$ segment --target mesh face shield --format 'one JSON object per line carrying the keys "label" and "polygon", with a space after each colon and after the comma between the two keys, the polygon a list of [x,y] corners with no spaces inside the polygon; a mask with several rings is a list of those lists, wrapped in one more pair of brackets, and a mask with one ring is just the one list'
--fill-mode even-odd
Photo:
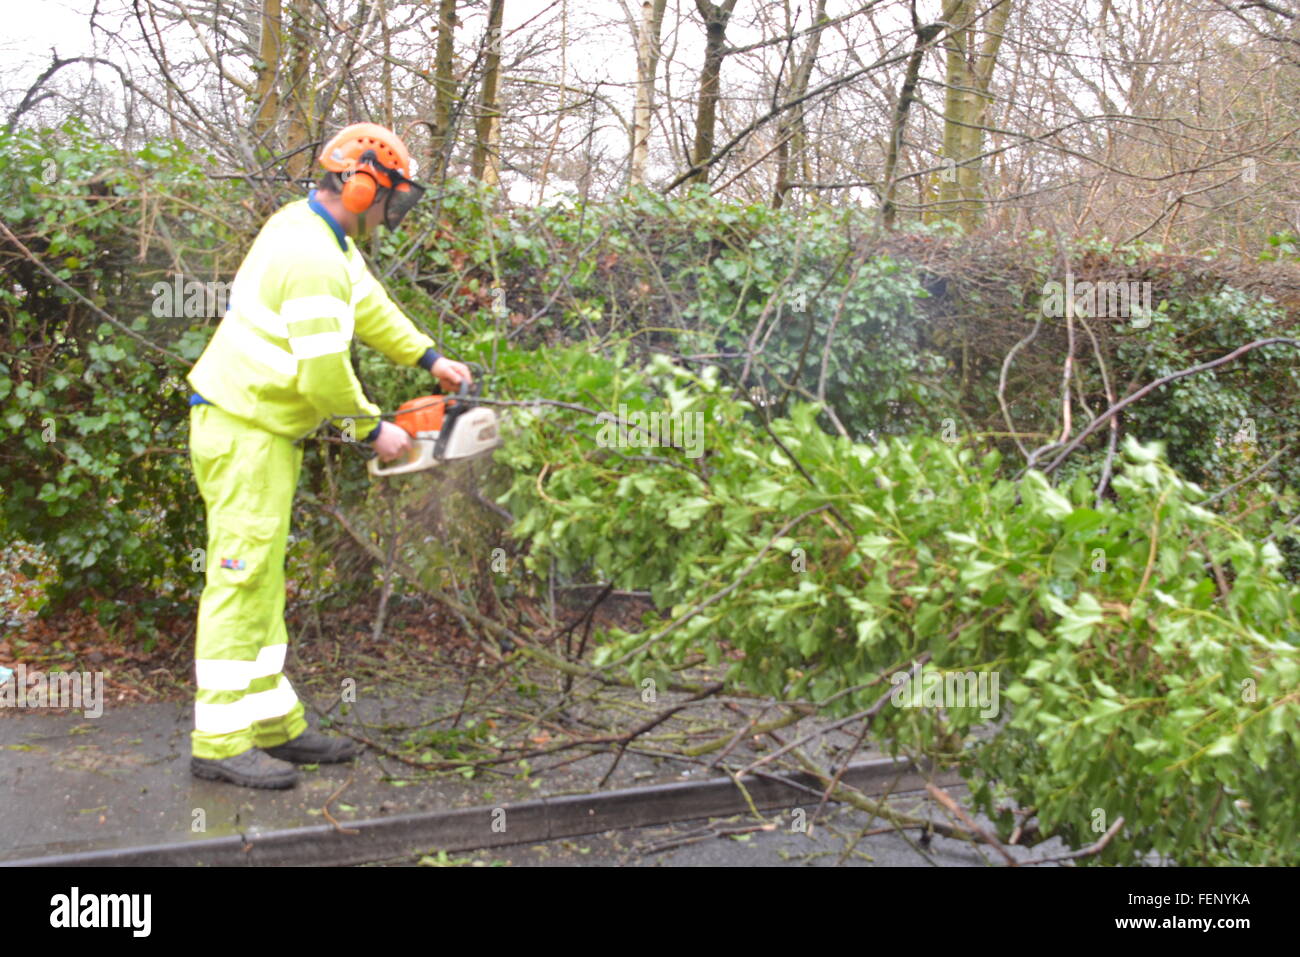
{"label": "mesh face shield", "polygon": [[424,187],[409,180],[399,179],[400,174],[390,174],[394,176],[395,187],[389,190],[385,205],[384,222],[389,230],[396,230],[408,212],[417,204],[424,193]]}
{"label": "mesh face shield", "polygon": [[362,162],[366,162],[388,178],[392,186],[384,189],[385,194],[384,223],[389,230],[396,230],[409,211],[419,202],[425,191],[425,187],[406,177],[400,171],[383,166],[371,150],[362,155]]}

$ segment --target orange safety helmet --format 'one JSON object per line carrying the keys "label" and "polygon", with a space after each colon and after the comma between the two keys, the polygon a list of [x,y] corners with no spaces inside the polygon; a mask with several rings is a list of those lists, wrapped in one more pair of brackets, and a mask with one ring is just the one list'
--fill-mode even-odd
{"label": "orange safety helmet", "polygon": [[325,169],[339,174],[343,181],[341,197],[344,208],[360,216],[374,205],[378,191],[382,188],[386,199],[384,220],[389,229],[396,229],[401,220],[423,195],[426,188],[410,179],[413,165],[409,152],[399,137],[390,130],[373,123],[357,123],[340,130],[323,148],[319,161]]}

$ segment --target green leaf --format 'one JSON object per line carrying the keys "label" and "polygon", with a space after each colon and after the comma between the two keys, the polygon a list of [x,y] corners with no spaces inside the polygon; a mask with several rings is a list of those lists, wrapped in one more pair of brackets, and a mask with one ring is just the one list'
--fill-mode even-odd
{"label": "green leaf", "polygon": [[1076,646],[1080,645],[1089,638],[1095,625],[1102,621],[1104,616],[1103,610],[1091,593],[1083,592],[1073,608],[1067,608],[1055,630],[1058,636]]}
{"label": "green leaf", "polygon": [[1226,734],[1217,739],[1206,751],[1206,755],[1210,757],[1221,757],[1232,753],[1236,746],[1238,739],[1237,735],[1233,734]]}
{"label": "green leaf", "polygon": [[681,501],[669,512],[667,523],[674,528],[683,529],[688,528],[697,521],[711,508],[713,503],[709,500],[701,497],[693,497]]}
{"label": "green leaf", "polygon": [[858,646],[862,646],[870,643],[881,631],[883,624],[881,619],[873,617],[859,620],[856,627],[857,641]]}
{"label": "green leaf", "polygon": [[857,545],[869,558],[876,559],[883,558],[893,543],[892,539],[872,533],[858,537]]}
{"label": "green leaf", "polygon": [[1002,693],[1018,705],[1023,705],[1029,698],[1032,692],[1030,687],[1021,682],[1017,681],[1010,686]]}

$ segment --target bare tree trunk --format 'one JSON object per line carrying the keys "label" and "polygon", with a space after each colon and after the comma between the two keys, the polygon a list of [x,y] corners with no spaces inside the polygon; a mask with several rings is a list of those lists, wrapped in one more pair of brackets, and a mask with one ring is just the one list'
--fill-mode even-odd
{"label": "bare tree trunk", "polygon": [[266,137],[274,125],[279,109],[277,79],[280,67],[282,15],[281,0],[263,0],[262,5],[260,35],[258,51],[258,63],[255,67],[256,79],[254,98],[256,109],[254,121],[254,131],[262,146],[266,146]]}
{"label": "bare tree trunk", "polygon": [[981,153],[990,97],[988,92],[1003,32],[1010,10],[1011,0],[1000,0],[987,14],[983,41],[977,50],[975,43],[975,3],[971,0],[956,0],[950,21],[961,28],[950,33],[946,43],[947,61],[944,142],[944,169],[939,192],[941,218],[957,222],[968,230],[977,226],[982,216],[982,164],[976,159]]}
{"label": "bare tree trunk", "polygon": [[972,0],[957,0],[953,8],[953,24],[961,27],[950,32],[945,43],[946,61],[943,154],[944,169],[940,177],[939,198],[940,203],[939,218],[958,221],[963,213],[960,204],[962,192],[957,171],[963,159],[963,124],[967,119],[966,94],[970,84],[967,55],[973,30],[970,24]]}
{"label": "bare tree trunk", "polygon": [[720,97],[720,71],[725,52],[726,28],[737,0],[726,0],[720,5],[704,0],[696,0],[697,7],[705,22],[706,36],[705,56],[699,83],[695,137],[691,160],[692,166],[698,168],[688,179],[688,183],[708,183],[708,171],[704,165],[713,154],[717,104]]}
{"label": "bare tree trunk", "polygon": [[[805,147],[806,138],[803,107],[801,103],[789,112],[778,125],[777,132],[778,143],[777,172],[773,206],[777,208],[781,207],[790,188],[790,165],[806,160]],[[824,24],[827,19],[825,12],[826,0],[818,0],[812,23],[815,28],[808,36],[803,55],[799,60],[793,71],[784,100],[798,99],[806,94],[814,62],[818,51],[822,30],[819,25]]]}
{"label": "bare tree trunk", "polygon": [[982,219],[984,191],[982,154],[989,111],[992,100],[989,91],[996,60],[1011,7],[1011,0],[1002,0],[988,12],[983,40],[978,52],[974,57],[969,71],[972,88],[967,97],[969,125],[965,127],[963,134],[963,155],[965,162],[959,175],[967,213],[964,225],[972,229]]}
{"label": "bare tree trunk", "polygon": [[960,0],[946,0],[940,23],[921,26],[914,17],[913,24],[916,40],[913,51],[909,58],[904,80],[895,104],[884,168],[881,210],[882,224],[887,229],[894,229],[896,215],[895,197],[896,193],[895,176],[904,132],[910,107],[915,98],[915,92],[924,55],[928,46],[944,29],[943,23],[953,23]]}
{"label": "bare tree trunk", "polygon": [[637,36],[637,85],[634,112],[632,152],[628,186],[642,185],[644,181],[653,112],[655,82],[660,53],[660,38],[666,0],[642,0],[642,17]]}
{"label": "bare tree trunk", "polygon": [[454,55],[454,28],[457,22],[456,11],[456,0],[439,0],[439,16],[438,37],[435,58],[435,111],[430,149],[430,179],[440,181],[444,179],[450,162],[451,140],[450,122],[456,91],[455,79],[453,75]]}
{"label": "bare tree trunk", "polygon": [[[316,133],[316,119],[310,67],[312,51],[311,8],[312,0],[291,0],[291,10],[289,41],[291,46],[290,67],[290,84],[288,95],[290,100],[288,150],[298,149],[310,143]],[[311,172],[313,158],[311,151],[305,149],[290,157],[288,164],[291,177],[301,178]]]}
{"label": "bare tree trunk", "polygon": [[504,0],[490,0],[484,77],[482,83],[472,163],[472,175],[486,183],[499,184],[499,127],[500,119],[498,95],[501,53],[500,46]]}

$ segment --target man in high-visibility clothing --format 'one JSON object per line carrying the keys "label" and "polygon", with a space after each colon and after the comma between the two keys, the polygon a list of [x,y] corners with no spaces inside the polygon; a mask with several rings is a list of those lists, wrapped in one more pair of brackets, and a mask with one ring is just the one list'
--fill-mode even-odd
{"label": "man in high-visibility clothing", "polygon": [[309,729],[302,705],[282,672],[288,639],[284,621],[284,558],[292,503],[302,459],[300,440],[328,419],[356,440],[372,443],[380,459],[389,460],[410,450],[406,432],[378,418],[380,410],[366,399],[350,363],[350,342],[354,334],[397,364],[424,366],[450,391],[472,378],[466,365],[444,358],[388,297],[349,238],[362,237],[381,223],[394,230],[424,190],[413,181],[410,154],[397,136],[380,126],[364,123],[346,127],[326,144],[319,160],[327,171],[307,199],[291,202],[268,219],[239,268],[230,291],[229,308],[191,374],[191,462],[207,511],[206,584],[199,603],[196,645],[197,692],[191,766],[195,775],[251,787],[288,788],[298,779],[294,764],[346,761],[357,755],[351,741]]}

